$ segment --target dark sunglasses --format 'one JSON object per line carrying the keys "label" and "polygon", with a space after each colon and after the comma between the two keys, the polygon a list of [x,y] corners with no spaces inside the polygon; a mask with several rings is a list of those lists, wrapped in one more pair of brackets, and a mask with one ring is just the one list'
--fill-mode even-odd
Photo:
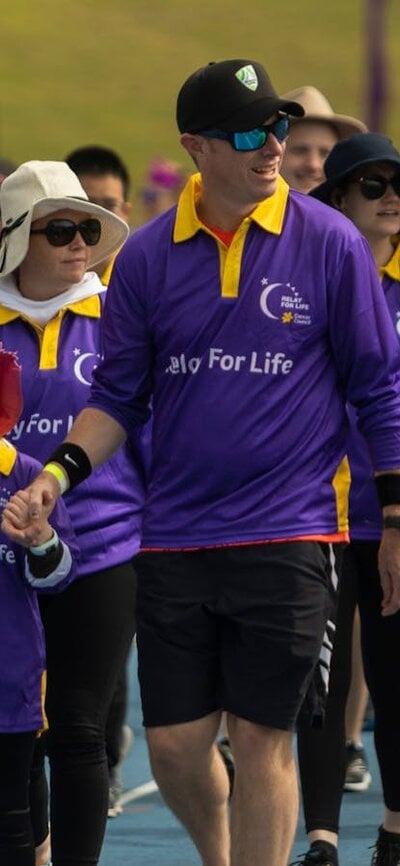
{"label": "dark sunglasses", "polygon": [[228,132],[221,130],[210,130],[202,131],[198,134],[208,138],[214,138],[228,141],[235,151],[243,152],[261,149],[265,144],[271,132],[279,142],[283,142],[288,135],[289,129],[289,119],[286,115],[269,124],[258,127],[248,131],[240,132]]}
{"label": "dark sunglasses", "polygon": [[79,223],[66,219],[54,219],[49,221],[44,229],[31,229],[31,234],[44,234],[50,245],[57,247],[65,246],[71,243],[75,237],[78,231],[87,246],[94,246],[99,242],[101,235],[101,224],[99,220],[94,218],[89,218]]}
{"label": "dark sunglasses", "polygon": [[359,185],[363,197],[368,200],[375,200],[384,196],[389,185],[392,187],[396,195],[400,197],[400,173],[389,179],[379,175],[364,177],[350,181],[350,183],[355,183]]}

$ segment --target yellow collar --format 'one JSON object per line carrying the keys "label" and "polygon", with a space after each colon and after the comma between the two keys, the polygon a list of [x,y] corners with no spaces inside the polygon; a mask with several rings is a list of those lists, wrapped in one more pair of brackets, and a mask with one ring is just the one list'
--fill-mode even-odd
{"label": "yellow collar", "polygon": [[9,442],[4,438],[0,438],[0,473],[3,475],[8,476],[10,475],[16,460],[17,454],[15,447]]}
{"label": "yellow collar", "polygon": [[400,282],[400,242],[398,236],[395,236],[392,240],[394,247],[393,254],[389,261],[386,265],[379,268],[379,274],[381,278],[386,275],[395,280]]}
{"label": "yellow collar", "polygon": [[[176,243],[187,240],[193,236],[200,230],[205,227],[197,215],[196,206],[201,194],[201,175],[197,173],[190,177],[180,197],[176,215],[173,238]],[[281,234],[289,190],[288,183],[279,175],[276,192],[270,197],[262,201],[247,218],[255,222],[266,231],[276,234]]]}
{"label": "yellow collar", "polygon": [[[70,310],[77,314],[94,318],[99,318],[101,314],[100,295],[92,295],[84,299],[67,304],[65,308],[62,308],[63,311]],[[10,309],[0,303],[0,325],[8,324],[10,322],[20,317],[25,320],[28,318],[25,314]]]}

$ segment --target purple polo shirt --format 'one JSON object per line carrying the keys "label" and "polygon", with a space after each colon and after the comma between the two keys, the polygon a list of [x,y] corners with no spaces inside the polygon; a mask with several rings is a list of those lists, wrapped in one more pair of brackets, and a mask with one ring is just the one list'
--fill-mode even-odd
{"label": "purple polo shirt", "polygon": [[[349,412],[351,425],[348,452],[351,470],[351,482],[349,508],[350,512],[350,535],[353,540],[369,541],[380,539],[382,530],[382,514],[377,494],[370,454],[366,442],[358,430],[356,416],[354,410]],[[400,243],[398,243],[391,259],[387,266],[382,269],[382,285],[390,315],[397,338],[400,342]]]}
{"label": "purple polo shirt", "polygon": [[[24,578],[26,550],[15,543],[0,530],[0,733],[13,733],[38,730],[44,726],[45,648],[44,634],[38,605],[36,592]],[[41,469],[41,464],[24,454],[16,454],[14,448],[0,439],[0,511],[12,495],[29,484]],[[68,546],[72,555],[72,570],[65,579],[50,591],[54,593],[63,590],[75,576],[75,566],[79,553],[64,503],[60,500],[53,511],[51,522],[61,538]]]}
{"label": "purple polo shirt", "polygon": [[[0,306],[0,339],[6,349],[17,351],[22,370],[22,384],[24,404],[22,415],[8,437],[17,448],[36,457],[41,463],[45,463],[51,453],[65,437],[77,415],[85,407],[89,394],[93,371],[101,358],[102,350],[101,314],[105,294],[92,296],[72,304],[42,329],[35,326],[23,316]],[[64,497],[81,550],[78,577],[128,561],[137,553],[140,544],[141,516],[144,492],[144,475],[142,455],[145,448],[142,434],[139,430],[134,437],[84,482]]]}
{"label": "purple polo shirt", "polygon": [[107,296],[104,318],[104,359],[95,370],[89,404],[111,414],[129,433],[147,418],[149,398],[153,401],[152,461],[144,515],[143,548],[186,548],[302,537],[346,537],[348,478],[344,464],[348,430],[346,400],[355,405],[377,469],[400,467],[399,348],[368,245],[352,224],[338,212],[306,196],[290,191],[282,179],[274,196],[261,204],[239,227],[228,250],[196,217],[195,202],[201,180],[194,175],[183,192],[178,206],[132,234],[117,258]]}

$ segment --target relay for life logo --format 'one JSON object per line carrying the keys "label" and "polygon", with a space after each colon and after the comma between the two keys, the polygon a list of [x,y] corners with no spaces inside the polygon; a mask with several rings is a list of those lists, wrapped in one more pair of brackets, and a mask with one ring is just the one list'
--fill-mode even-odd
{"label": "relay for life logo", "polygon": [[293,366],[293,361],[282,352],[267,352],[252,351],[246,354],[232,354],[225,351],[223,347],[210,347],[207,353],[202,357],[191,357],[183,352],[176,356],[170,356],[170,362],[165,372],[169,374],[196,374],[201,367],[206,368],[211,371],[219,370],[225,373],[237,373],[246,371],[252,374],[277,376],[289,374]]}
{"label": "relay for life logo", "polygon": [[264,315],[272,319],[279,320],[284,324],[310,325],[312,321],[310,311],[310,305],[303,297],[297,289],[291,283],[269,282],[268,278],[263,278],[261,282],[262,288],[260,299],[260,308]]}
{"label": "relay for life logo", "polygon": [[[56,414],[55,407],[52,407],[54,414],[50,411],[46,414],[42,412],[33,412],[29,415],[23,415],[15,425],[10,435],[10,439],[15,443],[25,439],[24,437],[32,435],[64,437],[70,430],[74,421],[74,416],[70,413],[66,415]],[[76,346],[72,351],[72,374],[79,384],[85,386],[85,392],[91,385],[93,372],[101,359],[101,354],[91,351],[85,351]]]}
{"label": "relay for life logo", "polygon": [[[244,371],[255,375],[282,376],[289,375],[293,367],[294,361],[283,352],[266,350],[262,352],[258,350],[246,349],[246,353],[233,353],[222,346],[212,346],[201,356],[191,356],[184,352],[174,355],[170,355],[169,362],[166,368],[166,373],[174,375],[183,374],[196,374],[200,368],[212,371],[218,370],[227,373],[239,373]],[[310,309],[310,305],[294,285],[289,282],[270,282],[266,276],[260,280],[261,288],[259,299],[259,308],[262,314],[268,318],[280,322],[285,326],[309,326],[312,321]]]}

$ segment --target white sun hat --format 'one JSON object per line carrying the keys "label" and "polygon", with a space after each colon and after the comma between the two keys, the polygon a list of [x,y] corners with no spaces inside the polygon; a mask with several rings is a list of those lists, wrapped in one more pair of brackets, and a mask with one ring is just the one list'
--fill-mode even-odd
{"label": "white sun hat", "polygon": [[1,223],[0,246],[0,278],[13,272],[25,258],[29,247],[31,225],[32,221],[67,208],[98,219],[101,224],[101,236],[97,245],[88,247],[90,252],[88,269],[117,251],[128,237],[129,227],[123,220],[101,206],[91,203],[77,176],[64,161],[38,161],[34,160],[23,163],[3,181],[0,187],[0,213]]}

